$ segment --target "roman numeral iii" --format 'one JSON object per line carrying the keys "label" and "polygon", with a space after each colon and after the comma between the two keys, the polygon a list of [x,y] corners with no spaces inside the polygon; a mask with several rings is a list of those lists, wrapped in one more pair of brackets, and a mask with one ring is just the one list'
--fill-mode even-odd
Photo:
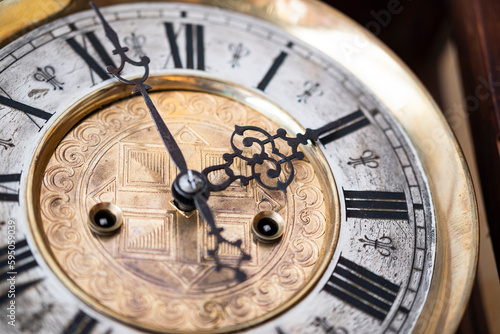
{"label": "roman numeral iii", "polygon": [[408,210],[406,202],[406,198],[404,192],[367,191],[344,190],[347,218],[379,219],[398,220],[408,220]]}

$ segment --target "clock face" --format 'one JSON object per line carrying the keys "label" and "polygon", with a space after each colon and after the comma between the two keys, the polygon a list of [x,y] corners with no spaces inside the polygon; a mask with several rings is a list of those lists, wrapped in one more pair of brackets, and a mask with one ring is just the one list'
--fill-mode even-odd
{"label": "clock face", "polygon": [[[8,308],[9,322],[1,322],[2,332],[85,333],[243,331],[262,333],[297,333],[412,332],[425,308],[433,277],[442,275],[435,265],[439,250],[438,236],[441,224],[435,213],[430,183],[414,144],[389,109],[358,78],[323,53],[271,23],[228,10],[201,5],[170,3],[139,3],[101,9],[133,60],[146,55],[151,59],[149,84],[154,87],[151,98],[184,154],[189,168],[199,171],[223,163],[236,145],[251,157],[259,148],[244,144],[244,135],[236,134],[234,126],[256,126],[274,135],[283,127],[291,138],[308,129],[329,128],[315,141],[299,146],[306,158],[285,164],[278,180],[293,179],[285,191],[273,189],[253,180],[248,184],[236,181],[224,190],[211,194],[208,203],[226,240],[241,240],[240,248],[225,244],[218,249],[219,263],[210,250],[218,243],[197,211],[183,212],[175,204],[171,189],[178,172],[166,150],[142,98],[108,74],[105,67],[121,63],[94,12],[86,11],[52,22],[24,36],[0,51],[0,253],[10,262],[2,267],[1,303]],[[95,209],[112,205],[114,211],[106,211],[123,222],[113,233],[103,235],[91,227]],[[231,173],[246,176],[256,172],[243,158],[231,164]],[[281,234],[266,241],[266,228],[254,227],[260,222],[271,222]],[[126,66],[122,76],[129,78],[142,77],[143,67]],[[221,170],[208,174],[209,181],[218,185],[230,174]],[[293,149],[284,141],[276,143],[286,157]],[[244,272],[244,279],[238,279],[233,273]],[[242,261],[241,251],[250,256]],[[273,167],[260,164],[264,171]]]}

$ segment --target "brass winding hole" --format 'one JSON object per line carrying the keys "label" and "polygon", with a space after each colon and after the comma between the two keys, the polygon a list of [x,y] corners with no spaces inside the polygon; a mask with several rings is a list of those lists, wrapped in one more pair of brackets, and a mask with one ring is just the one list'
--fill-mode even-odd
{"label": "brass winding hole", "polygon": [[106,202],[102,202],[97,204],[92,207],[89,213],[88,222],[90,229],[95,233],[99,235],[109,236],[110,235],[117,232],[123,224],[123,215],[121,209],[117,206],[111,203]]}
{"label": "brass winding hole", "polygon": [[252,232],[256,239],[264,243],[271,243],[278,242],[281,238],[283,234],[284,230],[284,221],[282,217],[277,213],[273,211],[260,211],[254,218],[252,222]]}

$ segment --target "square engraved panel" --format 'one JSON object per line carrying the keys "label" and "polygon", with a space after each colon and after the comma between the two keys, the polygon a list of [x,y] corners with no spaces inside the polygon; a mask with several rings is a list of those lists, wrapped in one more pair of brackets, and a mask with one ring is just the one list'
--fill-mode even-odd
{"label": "square engraved panel", "polygon": [[120,237],[120,255],[125,258],[130,257],[136,257],[144,258],[144,254],[151,254],[152,258],[156,258],[158,256],[171,258],[175,255],[172,250],[175,245],[174,224],[174,213],[156,212],[149,213],[144,211],[140,213],[124,212],[124,228]]}
{"label": "square engraved panel", "polygon": [[[258,262],[257,249],[255,243],[252,242],[252,237],[250,229],[251,222],[254,216],[253,215],[231,214],[221,214],[216,217],[217,221],[217,226],[224,229],[222,235],[230,241],[242,240],[242,248],[246,253],[251,255],[251,260],[245,262],[245,266],[257,266]],[[240,258],[240,252],[238,248],[227,244],[221,244],[219,250],[219,255],[221,259],[228,263],[232,261],[237,262]],[[215,241],[214,237],[208,235],[208,228],[205,223],[205,230],[202,247],[202,252],[205,262],[212,262],[213,258],[208,256],[207,251],[215,248]]]}
{"label": "square engraved panel", "polygon": [[162,190],[169,191],[172,183],[175,179],[175,175],[172,171],[175,167],[172,163],[166,151],[164,146],[148,144],[126,143],[120,143],[120,157],[121,170],[123,171],[122,182],[122,189],[128,191],[141,191],[145,192]]}

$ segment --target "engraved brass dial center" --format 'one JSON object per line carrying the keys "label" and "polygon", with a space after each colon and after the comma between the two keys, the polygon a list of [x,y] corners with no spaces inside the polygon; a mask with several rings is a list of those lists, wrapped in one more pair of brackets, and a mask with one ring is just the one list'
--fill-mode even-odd
{"label": "engraved brass dial center", "polygon": [[[202,189],[204,175],[198,172],[178,175],[139,96],[114,103],[85,117],[57,145],[44,169],[39,199],[40,215],[37,226],[46,237],[46,246],[52,258],[72,282],[70,288],[80,295],[92,296],[91,305],[126,322],[129,318],[143,327],[166,331],[180,331],[240,328],[282,312],[303,297],[319,278],[332,254],[339,228],[335,212],[336,201],[327,201],[336,191],[322,165],[321,156],[311,147],[304,147],[305,161],[294,161],[295,177],[286,192],[266,189],[253,181],[246,185],[235,182],[223,191],[211,194],[208,201],[224,237],[230,240],[242,239],[242,249],[252,258],[241,263],[237,250],[226,244],[218,250],[221,261],[229,267],[238,265],[248,278],[239,283],[228,268],[217,268],[209,252],[215,241],[199,214],[185,214],[195,208],[179,205],[176,189],[186,197]],[[182,91],[152,93],[152,98],[183,152],[189,167],[196,171],[224,162],[222,156],[230,150],[229,144],[235,124],[255,125],[273,132],[282,126],[244,104],[210,93]],[[123,225],[119,231],[106,238],[95,233],[87,226],[88,211],[102,201],[122,208]],[[269,244],[252,232],[254,218],[258,213],[271,211],[281,218],[278,236]],[[246,164],[238,160],[232,168],[242,176],[251,172]],[[225,177],[225,173],[210,173],[209,182],[216,183]],[[266,224],[260,229],[263,235],[269,232]]]}

